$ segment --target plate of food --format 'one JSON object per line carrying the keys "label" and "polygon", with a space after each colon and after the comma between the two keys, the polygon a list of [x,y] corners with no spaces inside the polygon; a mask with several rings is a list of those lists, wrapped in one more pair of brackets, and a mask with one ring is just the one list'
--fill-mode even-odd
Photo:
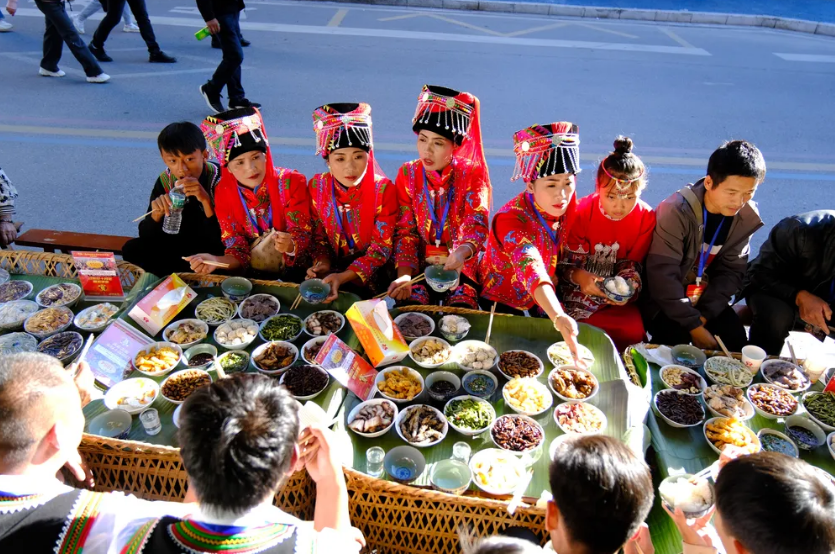
{"label": "plate of food", "polygon": [[243,319],[253,320],[259,324],[278,313],[280,309],[280,303],[278,299],[272,295],[260,293],[253,295],[242,301],[238,307],[238,316]]}
{"label": "plate of food", "polygon": [[441,318],[439,328],[442,335],[447,341],[459,341],[464,339],[468,333],[471,327],[471,325],[467,319],[461,316],[455,315],[446,315]]}
{"label": "plate of food", "polygon": [[702,424],[705,418],[705,411],[697,397],[674,389],[667,389],[657,392],[654,398],[654,405],[657,412],[666,423],[672,427],[677,428],[683,428],[694,427]]}
{"label": "plate of food", "polygon": [[67,331],[55,334],[43,340],[38,346],[38,352],[44,353],[57,359],[64,365],[72,361],[80,352],[83,346],[84,340],[82,336],[78,333],[73,331]]}
{"label": "plate of food", "polygon": [[668,365],[661,368],[659,373],[663,383],[669,388],[681,391],[687,394],[698,396],[702,395],[708,385],[699,373],[684,366],[672,365]]}
{"label": "plate of food", "polygon": [[436,368],[451,361],[452,355],[452,347],[445,340],[432,337],[426,337],[414,340],[409,346],[410,350],[409,355],[414,362],[421,367],[426,368]]}
{"label": "plate of food", "polygon": [[801,367],[788,361],[782,360],[771,359],[763,362],[760,369],[765,381],[776,386],[794,393],[798,393],[808,390],[811,385],[811,381],[808,376]]}
{"label": "plate of food", "polygon": [[495,348],[481,341],[472,340],[469,340],[458,343],[453,349],[453,356],[458,366],[465,371],[476,370],[490,370],[497,364],[499,357]]}
{"label": "plate of food", "polygon": [[258,324],[254,320],[240,319],[236,319],[223,324],[217,327],[214,333],[214,340],[222,347],[229,350],[242,350],[248,347],[257,338],[259,330]]}
{"label": "plate of food", "polygon": [[80,286],[74,283],[60,283],[46,288],[37,294],[36,301],[38,305],[45,308],[65,306],[69,308],[76,304],[82,295],[82,290]]}
{"label": "plate of food", "polygon": [[394,322],[406,340],[409,341],[430,335],[435,331],[435,323],[433,319],[425,314],[417,313],[403,313],[394,318]]}
{"label": "plate of food", "polygon": [[552,406],[553,398],[547,386],[541,383],[533,377],[517,378],[512,379],[505,384],[503,388],[503,397],[506,405],[516,412],[528,416],[536,416],[542,414]]}
{"label": "plate of food", "polygon": [[104,402],[107,408],[112,410],[119,409],[123,410],[133,415],[141,412],[151,406],[156,399],[160,391],[160,387],[158,383],[148,378],[139,377],[127,379],[116,384],[107,391],[104,398]]}
{"label": "plate of food", "polygon": [[564,401],[574,401],[585,402],[595,397],[599,390],[599,381],[590,371],[577,368],[573,366],[563,366],[552,369],[548,377],[548,386],[553,393],[559,398]]}
{"label": "plate of food", "polygon": [[229,374],[245,372],[250,363],[250,355],[245,351],[235,350],[231,350],[219,356],[215,361],[215,366],[221,368],[227,375]]}
{"label": "plate of food", "polygon": [[812,420],[828,432],[835,432],[835,393],[829,392],[811,392],[803,396],[802,403],[804,408]]}
{"label": "plate of food", "polygon": [[735,417],[743,421],[749,420],[756,415],[755,408],[745,397],[745,391],[739,388],[728,385],[712,385],[705,389],[704,396],[704,400],[709,410],[714,417]]}
{"label": "plate of food", "polygon": [[[547,354],[550,361],[556,368],[564,365],[569,365],[574,366],[575,364],[569,348],[565,341],[561,341],[551,345],[547,350]],[[590,369],[594,362],[594,356],[590,349],[582,345],[578,344],[578,353],[580,357]]]}
{"label": "plate of food", "polygon": [[760,440],[761,446],[763,451],[778,452],[792,457],[799,458],[799,449],[793,440],[785,434],[770,428],[764,428],[759,431],[757,435]]}
{"label": "plate of food", "polygon": [[51,335],[64,331],[69,328],[73,320],[73,313],[68,307],[61,307],[49,308],[38,311],[27,318],[24,323],[24,330],[28,333],[40,339],[43,339]]}
{"label": "plate of food", "polygon": [[715,493],[714,486],[706,479],[698,478],[691,474],[681,474],[667,477],[659,484],[659,494],[662,500],[672,512],[680,508],[688,519],[696,519],[706,515],[715,502]]}
{"label": "plate of food", "polygon": [[163,337],[165,341],[179,345],[181,348],[186,349],[204,340],[209,335],[209,327],[207,323],[198,319],[183,319],[170,324],[163,332]]}
{"label": "plate of food", "polygon": [[358,435],[368,438],[375,438],[384,435],[393,426],[399,411],[395,403],[386,399],[372,399],[361,403],[353,408],[346,419],[348,428]]}
{"label": "plate of food", "polygon": [[426,377],[424,383],[427,393],[432,400],[439,403],[445,403],[450,399],[460,394],[461,382],[460,378],[452,372],[446,371],[434,371]]}
{"label": "plate of food", "polygon": [[761,445],[759,440],[754,432],[738,419],[734,418],[717,417],[708,419],[703,426],[703,433],[709,445],[717,454],[721,454],[723,449],[729,444],[742,449],[745,453],[752,454],[760,451]]}
{"label": "plate of food", "polygon": [[327,339],[327,336],[321,336],[309,340],[303,345],[301,354],[303,359],[307,362],[312,364],[315,363],[315,359]]}
{"label": "plate of food", "polygon": [[748,387],[752,382],[755,373],[742,362],[733,358],[722,356],[715,356],[707,360],[704,365],[705,374],[714,384],[725,384],[734,386],[740,388]]}
{"label": "plate of food", "polygon": [[462,395],[449,400],[444,407],[444,414],[449,424],[453,429],[466,436],[475,436],[487,430],[496,418],[496,414],[492,405],[483,399],[468,395]]}
{"label": "plate of food", "polygon": [[375,378],[375,385],[379,393],[385,398],[398,403],[404,403],[412,400],[418,396],[423,390],[425,386],[423,378],[419,372],[413,369],[403,366],[393,366],[380,371]]}
{"label": "plate of food", "polygon": [[217,326],[225,323],[233,319],[237,313],[238,305],[230,299],[223,297],[216,297],[206,299],[198,304],[195,309],[195,317],[211,326]]}
{"label": "plate of food", "polygon": [[707,358],[702,350],[694,346],[687,344],[673,346],[670,352],[671,357],[674,364],[684,366],[696,370],[702,367]]}
{"label": "plate of food", "polygon": [[599,434],[604,432],[607,426],[607,419],[604,413],[598,408],[590,404],[576,401],[569,401],[561,404],[557,406],[554,412],[554,419],[560,429],[567,434],[579,434],[586,435]]}
{"label": "plate of food", "polygon": [[519,414],[512,414],[498,417],[491,426],[490,433],[491,440],[498,448],[508,451],[518,453],[528,452],[541,447],[544,442],[545,434],[542,426],[530,417]]}
{"label": "plate of food", "polygon": [[37,350],[38,342],[37,338],[27,333],[21,332],[15,332],[0,336],[0,355],[4,355],[25,352],[34,352]]}
{"label": "plate of food", "polygon": [[489,494],[496,495],[506,495],[513,494],[525,474],[524,464],[518,456],[504,450],[491,448],[482,450],[474,454],[469,463],[470,468],[473,474],[473,480],[478,488]]}
{"label": "plate of food", "polygon": [[212,380],[210,375],[207,371],[193,368],[176,372],[169,375],[163,382],[160,388],[160,394],[167,400],[175,404],[182,404],[194,391],[203,386],[211,384]]}
{"label": "plate of food", "polygon": [[403,409],[396,418],[396,430],[401,439],[410,444],[422,448],[433,446],[441,442],[447,435],[449,426],[447,420],[440,411],[433,407],[426,405],[415,405]]}
{"label": "plate of food", "polygon": [[749,387],[746,392],[748,398],[756,411],[756,413],[765,418],[773,420],[793,415],[797,412],[799,405],[798,400],[787,391],[771,384],[765,383],[757,383]]}
{"label": "plate of food", "polygon": [[298,357],[298,349],[291,343],[284,341],[271,341],[256,348],[253,352],[251,358],[252,365],[260,372],[267,374],[279,374],[295,363]]}
{"label": "plate of food", "polygon": [[79,329],[91,332],[98,332],[103,330],[114,316],[118,313],[119,309],[116,305],[109,303],[100,303],[82,310],[75,316],[74,325]]}
{"label": "plate of food", "polygon": [[33,293],[33,285],[26,281],[16,280],[18,281],[9,281],[0,285],[0,303],[26,299]]}
{"label": "plate of food", "polygon": [[510,350],[502,353],[499,358],[498,367],[501,374],[508,380],[518,377],[537,377],[544,372],[544,365],[538,356],[530,352],[522,350]]}
{"label": "plate of food", "polygon": [[0,305],[0,331],[9,331],[18,330],[22,328],[25,321],[28,317],[37,312],[40,308],[36,302],[29,300],[16,300]]}
{"label": "plate of food", "polygon": [[613,277],[605,278],[600,285],[600,289],[608,298],[617,303],[623,303],[631,299],[634,294],[635,289],[630,284],[627,280],[620,276],[615,276]]}
{"label": "plate of food", "polygon": [[490,398],[498,388],[498,379],[491,372],[483,370],[474,370],[466,373],[462,379],[462,387],[464,391],[471,395],[483,398]]}
{"label": "plate of food", "polygon": [[265,342],[274,341],[282,341],[293,342],[302,334],[302,330],[304,326],[302,319],[295,315],[291,314],[278,314],[267,319],[261,324],[260,331],[260,336]]}
{"label": "plate of food", "polygon": [[133,361],[134,368],[138,371],[146,375],[153,377],[158,377],[166,375],[178,366],[182,360],[183,352],[180,346],[174,343],[168,342],[157,342],[149,345],[142,349],[134,356]]}
{"label": "plate of food", "polygon": [[337,311],[329,310],[324,310],[313,313],[304,320],[304,329],[305,333],[312,337],[325,336],[341,331],[345,324],[345,317]]}
{"label": "plate of food", "polygon": [[327,388],[329,381],[329,375],[326,371],[319,367],[314,365],[301,365],[297,366],[292,366],[280,376],[280,384],[286,387],[287,389],[295,399],[300,401],[311,400],[316,397]]}

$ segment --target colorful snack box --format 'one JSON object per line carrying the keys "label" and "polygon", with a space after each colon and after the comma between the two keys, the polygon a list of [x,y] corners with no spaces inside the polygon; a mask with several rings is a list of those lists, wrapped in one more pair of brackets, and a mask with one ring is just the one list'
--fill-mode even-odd
{"label": "colorful snack box", "polygon": [[109,252],[80,252],[72,251],[72,255],[86,300],[95,301],[117,301],[125,299],[123,288],[119,277],[114,254]]}
{"label": "colorful snack box", "polygon": [[187,306],[197,295],[178,275],[172,274],[141,300],[130,310],[129,315],[133,320],[152,336],[156,335],[173,320],[175,316]]}
{"label": "colorful snack box", "polygon": [[389,315],[386,302],[381,299],[357,302],[347,311],[346,316],[364,349],[366,355],[374,367],[378,367],[398,362],[404,359],[409,354],[409,347],[400,331]]}
{"label": "colorful snack box", "polygon": [[378,372],[364,359],[360,356],[334,334],[330,334],[314,360],[316,364],[324,369],[343,386],[349,389],[359,398],[364,401],[373,396],[376,391],[374,384]]}

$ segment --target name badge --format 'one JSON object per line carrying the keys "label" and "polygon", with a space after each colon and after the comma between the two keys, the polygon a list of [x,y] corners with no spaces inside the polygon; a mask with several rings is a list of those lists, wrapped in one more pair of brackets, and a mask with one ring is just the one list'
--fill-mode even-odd
{"label": "name badge", "polygon": [[692,305],[696,306],[700,298],[706,289],[706,285],[702,284],[696,285],[697,284],[692,284],[687,286],[686,291],[686,295],[690,301]]}
{"label": "name badge", "polygon": [[449,249],[445,246],[438,246],[427,244],[425,254],[426,262],[431,265],[445,264],[449,257]]}

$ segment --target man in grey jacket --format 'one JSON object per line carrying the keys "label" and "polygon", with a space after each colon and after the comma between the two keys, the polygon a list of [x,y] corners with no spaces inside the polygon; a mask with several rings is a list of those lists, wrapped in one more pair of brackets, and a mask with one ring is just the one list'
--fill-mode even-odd
{"label": "man in grey jacket", "polygon": [[766,168],[762,154],[754,145],[745,141],[731,141],[720,146],[710,157],[705,178],[680,190],[662,202],[657,209],[657,224],[645,266],[647,291],[642,298],[642,315],[653,342],[672,345],[691,342],[699,348],[718,349],[716,335],[720,336],[729,350],[740,351],[747,341],[743,325],[729,304],[731,297],[738,293],[746,271],[751,235],[763,225],[752,197],[765,176]]}

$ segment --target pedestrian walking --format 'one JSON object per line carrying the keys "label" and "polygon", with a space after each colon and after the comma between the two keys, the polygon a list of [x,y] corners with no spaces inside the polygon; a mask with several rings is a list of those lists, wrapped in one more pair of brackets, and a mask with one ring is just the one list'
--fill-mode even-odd
{"label": "pedestrian walking", "polygon": [[[9,32],[13,28],[12,24],[5,20],[5,17],[1,9],[0,11],[0,32]],[[14,15],[14,9],[11,10],[7,7],[6,9],[10,15]]]}
{"label": "pedestrian walking", "polygon": [[177,59],[162,51],[156,39],[147,10],[145,0],[107,0],[107,12],[95,32],[89,46],[91,52],[99,62],[110,62],[114,60],[105,52],[104,45],[110,33],[117,26],[127,3],[136,20],[141,35],[147,46],[149,53],[149,63],[175,63]]}
{"label": "pedestrian walking", "polygon": [[[92,15],[103,9],[103,0],[91,0],[78,16],[73,16],[72,20],[75,27],[79,34],[85,34],[85,29],[84,22]],[[128,32],[137,33],[141,31],[133,20],[129,7],[126,5],[122,13],[122,18],[124,23],[123,32]]]}

